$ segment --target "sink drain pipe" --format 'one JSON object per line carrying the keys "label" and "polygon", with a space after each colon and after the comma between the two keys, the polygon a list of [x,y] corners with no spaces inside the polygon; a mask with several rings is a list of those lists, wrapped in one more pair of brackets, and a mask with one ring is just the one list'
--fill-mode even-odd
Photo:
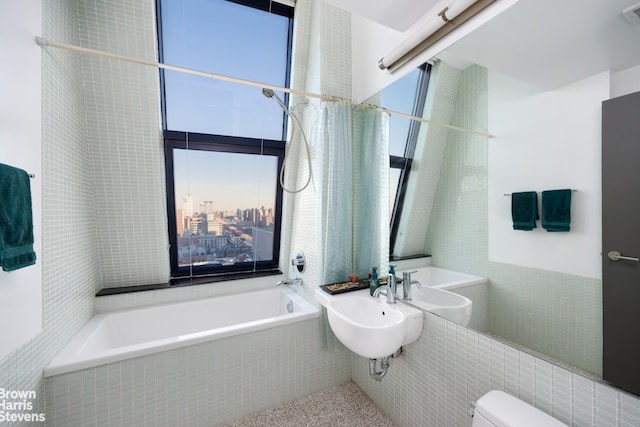
{"label": "sink drain pipe", "polygon": [[386,356],[382,358],[381,357],[380,370],[376,371],[377,359],[369,358],[369,372],[371,377],[377,381],[381,381],[386,374],[389,368],[389,364],[388,360],[390,356]]}
{"label": "sink drain pipe", "polygon": [[369,358],[369,372],[371,377],[377,381],[381,381],[386,374],[388,370],[389,366],[389,357],[397,358],[401,355],[404,349],[401,346],[395,353],[389,356],[382,357],[380,360],[380,370],[378,371],[376,367],[378,359],[373,358]]}

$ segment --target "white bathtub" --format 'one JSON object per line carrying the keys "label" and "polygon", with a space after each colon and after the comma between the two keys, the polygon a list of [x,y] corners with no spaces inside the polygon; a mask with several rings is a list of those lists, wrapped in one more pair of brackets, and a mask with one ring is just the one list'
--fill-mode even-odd
{"label": "white bathtub", "polygon": [[[429,286],[447,290],[451,290],[464,287],[485,283],[489,280],[487,278],[436,267],[429,266],[415,269],[406,269],[402,271],[417,271],[411,275],[412,280],[416,280],[420,282],[422,286]],[[401,277],[401,271],[399,275]]]}
{"label": "white bathtub", "polygon": [[[432,266],[418,268],[406,269],[400,271],[418,271],[411,275],[412,280],[417,280],[424,286],[428,286],[443,289],[464,296],[472,301],[473,307],[470,319],[467,320],[466,327],[483,332],[489,330],[489,284],[487,278]],[[415,288],[412,292],[418,292]]]}
{"label": "white bathtub", "polygon": [[[154,353],[268,328],[312,318],[319,317],[319,310],[290,288],[273,288],[264,290],[164,305],[98,314],[91,319],[44,370],[44,377],[56,375]],[[292,307],[291,313],[287,307]]]}

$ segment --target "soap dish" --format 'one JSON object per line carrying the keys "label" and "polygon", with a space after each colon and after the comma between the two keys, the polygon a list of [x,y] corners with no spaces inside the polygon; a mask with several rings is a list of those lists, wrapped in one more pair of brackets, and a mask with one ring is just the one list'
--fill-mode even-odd
{"label": "soap dish", "polygon": [[326,292],[333,295],[353,291],[369,288],[369,279],[363,279],[356,283],[344,282],[340,282],[331,284],[321,285],[320,287]]}
{"label": "soap dish", "polygon": [[[369,288],[370,284],[370,279],[362,279],[356,283],[344,282],[340,282],[331,284],[321,285],[320,287],[326,292],[333,295],[353,291]],[[379,281],[380,285],[386,284],[386,278],[380,278]]]}

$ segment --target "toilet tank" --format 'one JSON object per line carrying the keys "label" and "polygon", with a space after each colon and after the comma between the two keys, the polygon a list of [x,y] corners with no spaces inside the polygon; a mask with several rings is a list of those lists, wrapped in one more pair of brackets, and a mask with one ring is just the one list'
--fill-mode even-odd
{"label": "toilet tank", "polygon": [[475,409],[472,427],[567,427],[567,425],[534,407],[502,391],[494,390],[484,395],[477,401]]}

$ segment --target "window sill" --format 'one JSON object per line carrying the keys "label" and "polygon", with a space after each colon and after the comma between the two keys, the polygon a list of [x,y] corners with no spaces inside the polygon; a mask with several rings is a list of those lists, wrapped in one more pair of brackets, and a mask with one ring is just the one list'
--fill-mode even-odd
{"label": "window sill", "polygon": [[425,254],[415,254],[417,255],[403,256],[390,256],[390,261],[400,261],[413,259],[426,258],[431,258],[431,255]]}
{"label": "window sill", "polygon": [[136,292],[164,289],[171,289],[188,286],[234,280],[248,279],[253,278],[284,274],[278,269],[271,270],[245,273],[238,273],[222,275],[195,277],[175,278],[171,279],[168,283],[118,287],[102,288],[95,296],[97,297],[115,295]]}

